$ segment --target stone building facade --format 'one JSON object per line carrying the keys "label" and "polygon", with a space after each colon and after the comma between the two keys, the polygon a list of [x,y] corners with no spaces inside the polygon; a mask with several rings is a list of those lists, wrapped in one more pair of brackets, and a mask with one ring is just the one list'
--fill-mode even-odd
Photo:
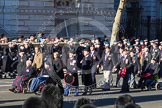
{"label": "stone building facade", "polygon": [[159,18],[161,13],[160,9],[162,1],[162,0],[140,0],[140,4],[142,8],[143,8],[141,12],[141,16],[148,17],[146,16],[150,16],[152,18]]}
{"label": "stone building facade", "polygon": [[80,34],[88,34],[92,35],[95,34],[99,36],[103,36],[106,35],[110,36],[111,34],[111,30],[115,14],[114,5],[114,0],[100,0],[102,1],[96,0],[0,0],[0,33],[5,33],[9,35],[10,36],[18,36],[23,35],[27,36],[31,34],[39,32],[43,32],[49,36],[58,36],[56,35],[68,37],[74,36]]}
{"label": "stone building facade", "polygon": [[[134,36],[136,37],[143,38],[153,39],[158,38],[161,40],[162,40],[161,36],[162,34],[162,0],[129,0],[129,1],[126,6],[124,13],[122,17],[122,21],[121,25],[123,29],[124,27],[124,32],[123,34],[130,38]],[[120,0],[115,0],[115,9],[117,9],[118,4]]]}

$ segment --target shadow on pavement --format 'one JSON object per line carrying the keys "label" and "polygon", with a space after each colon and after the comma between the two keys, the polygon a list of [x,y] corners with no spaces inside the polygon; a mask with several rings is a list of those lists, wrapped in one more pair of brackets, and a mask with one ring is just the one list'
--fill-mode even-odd
{"label": "shadow on pavement", "polygon": [[22,108],[22,105],[13,105],[11,106],[0,106],[0,108]]}
{"label": "shadow on pavement", "polygon": [[[162,93],[161,95],[157,95],[145,96],[135,96],[133,97],[136,103],[149,102],[158,101],[162,100]],[[100,99],[98,98],[91,101],[98,107],[106,106],[110,105],[114,105],[116,98],[110,98]],[[64,108],[68,108],[66,107],[70,108],[73,108],[76,101],[65,101],[64,104]],[[0,108],[20,108],[23,106],[19,105],[14,105],[16,106],[0,106]],[[10,102],[23,101],[25,100],[9,100],[7,101],[0,101],[0,103]]]}
{"label": "shadow on pavement", "polygon": [[2,104],[12,102],[24,101],[24,99],[19,99],[21,100],[0,100],[0,104]]}
{"label": "shadow on pavement", "polygon": [[[150,102],[155,101],[161,101],[162,99],[162,94],[157,95],[145,96],[135,96],[133,97],[136,103]],[[98,96],[95,100],[95,97],[92,101],[97,107],[101,107],[110,105],[114,105],[116,98],[104,98],[104,100],[102,96],[101,95],[102,100],[101,98],[100,100]],[[69,101],[65,102],[64,103],[64,108],[68,108],[66,107],[70,108],[73,108],[75,103],[75,101],[71,102],[67,102]],[[129,91],[128,95],[130,93]],[[87,95],[86,97],[88,98]]]}
{"label": "shadow on pavement", "polygon": [[[106,91],[102,92],[102,89],[101,92],[97,93],[94,92],[90,95],[85,95],[89,97],[90,96],[100,96],[98,97],[102,96],[109,95],[117,94],[121,94],[122,96],[123,92],[121,92],[118,90],[109,90],[112,92]],[[125,93],[138,93],[143,91],[140,90],[132,90],[134,91],[124,92]],[[94,93],[96,94],[93,94]]]}
{"label": "shadow on pavement", "polygon": [[[161,95],[157,95],[145,96],[137,96],[133,97],[136,103],[137,103],[147,102],[158,101],[162,100],[162,93]],[[100,99],[94,100],[94,104],[99,107],[104,106],[110,105],[114,105],[116,98],[108,98],[106,99]]]}

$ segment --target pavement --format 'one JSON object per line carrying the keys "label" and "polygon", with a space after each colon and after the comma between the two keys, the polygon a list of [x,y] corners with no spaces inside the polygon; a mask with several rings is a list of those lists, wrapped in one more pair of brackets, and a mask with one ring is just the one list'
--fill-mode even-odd
{"label": "pavement", "polygon": [[[76,97],[71,94],[67,97],[64,97],[64,108],[73,108],[75,102],[80,98],[85,97],[91,99],[91,100],[97,107],[98,108],[114,108],[114,103],[116,98],[121,95],[125,94],[127,93],[120,93],[120,88],[111,88],[111,90],[109,91],[102,91],[101,87],[96,89],[94,89],[92,95],[82,96],[81,95]],[[26,94],[18,93],[16,94],[8,91],[8,90],[11,86],[13,79],[0,79],[0,108],[21,108],[24,101],[26,99],[29,97],[34,96],[38,96],[34,94]],[[135,100],[135,102],[141,106],[143,108],[162,108],[162,88],[160,90],[156,90],[154,89],[150,91],[142,91],[139,89],[130,89],[130,92],[126,94],[132,95]],[[103,75],[101,74],[102,75],[97,75],[97,79],[99,82],[101,78],[102,80]],[[162,87],[162,80],[162,79],[159,80],[159,81]],[[113,79],[115,79],[115,77],[113,74]]]}

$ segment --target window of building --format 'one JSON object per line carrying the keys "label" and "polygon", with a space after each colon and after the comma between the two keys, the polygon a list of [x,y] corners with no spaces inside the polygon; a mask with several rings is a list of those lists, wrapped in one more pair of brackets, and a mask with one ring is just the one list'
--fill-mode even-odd
{"label": "window of building", "polygon": [[56,8],[61,7],[61,8],[68,7],[73,7],[71,6],[75,5],[75,0],[55,0],[55,7],[58,7]]}

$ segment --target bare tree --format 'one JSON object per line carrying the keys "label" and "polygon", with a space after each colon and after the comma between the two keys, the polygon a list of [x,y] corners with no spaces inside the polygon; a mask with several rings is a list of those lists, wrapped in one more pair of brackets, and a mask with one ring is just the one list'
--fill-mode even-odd
{"label": "bare tree", "polygon": [[111,46],[116,39],[117,41],[117,37],[119,34],[119,30],[121,19],[122,13],[127,1],[128,0],[120,0],[120,1],[116,15],[114,21],[112,29],[111,39],[110,44]]}

